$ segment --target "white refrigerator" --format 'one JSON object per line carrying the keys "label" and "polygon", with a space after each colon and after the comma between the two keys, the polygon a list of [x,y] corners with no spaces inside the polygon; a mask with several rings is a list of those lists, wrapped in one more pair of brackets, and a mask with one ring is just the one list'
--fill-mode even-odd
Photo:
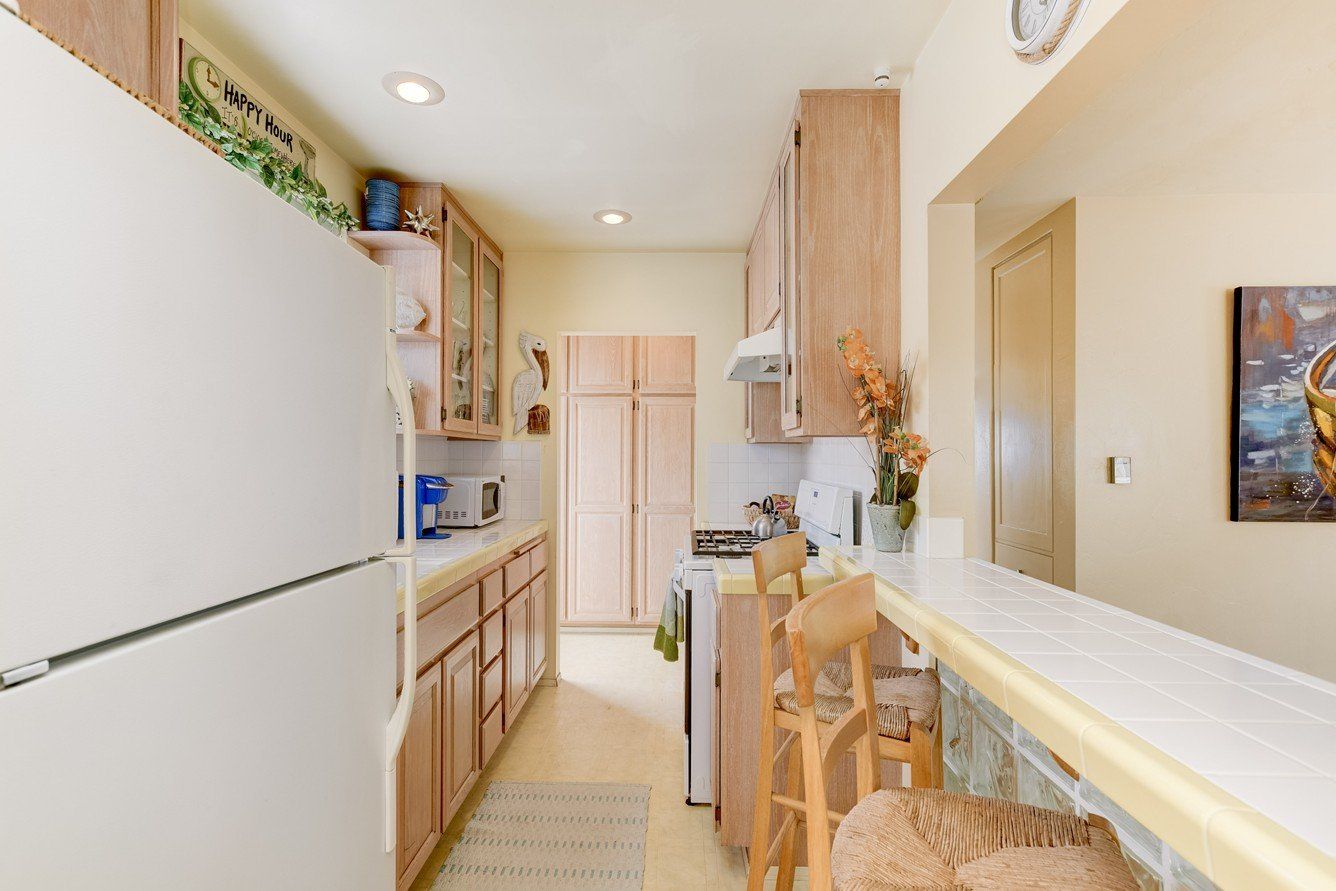
{"label": "white refrigerator", "polygon": [[[412,579],[412,542],[396,546],[396,405],[410,411],[387,325],[386,272],[0,8],[0,455],[0,889],[379,889],[394,885],[394,760],[410,701],[395,700],[396,560]],[[412,473],[412,433],[405,440],[407,472]]]}

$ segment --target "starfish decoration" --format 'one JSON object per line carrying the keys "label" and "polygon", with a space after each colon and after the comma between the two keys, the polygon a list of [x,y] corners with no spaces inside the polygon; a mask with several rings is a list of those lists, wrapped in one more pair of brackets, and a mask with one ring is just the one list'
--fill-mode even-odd
{"label": "starfish decoration", "polygon": [[426,213],[422,205],[418,205],[416,211],[405,210],[406,221],[402,224],[402,228],[412,228],[418,235],[429,235],[440,230],[433,222],[435,214]]}

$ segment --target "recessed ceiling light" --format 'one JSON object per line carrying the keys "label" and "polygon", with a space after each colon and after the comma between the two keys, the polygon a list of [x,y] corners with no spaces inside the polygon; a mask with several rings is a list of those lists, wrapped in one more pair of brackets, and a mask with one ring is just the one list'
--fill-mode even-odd
{"label": "recessed ceiling light", "polygon": [[444,90],[438,83],[422,75],[405,71],[397,71],[386,74],[382,80],[382,85],[392,96],[410,104],[419,105],[430,105],[440,103],[444,97]]}
{"label": "recessed ceiling light", "polygon": [[631,221],[631,215],[624,211],[612,209],[606,209],[598,211],[594,214],[594,218],[598,221],[608,225],[618,225]]}

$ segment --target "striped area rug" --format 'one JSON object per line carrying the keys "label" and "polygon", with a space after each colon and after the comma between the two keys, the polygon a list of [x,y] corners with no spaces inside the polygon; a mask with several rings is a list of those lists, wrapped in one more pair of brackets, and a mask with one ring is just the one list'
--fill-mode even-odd
{"label": "striped area rug", "polygon": [[624,784],[491,781],[480,804],[451,851],[433,885],[432,891],[451,889],[619,889],[641,889],[643,880],[650,786]]}

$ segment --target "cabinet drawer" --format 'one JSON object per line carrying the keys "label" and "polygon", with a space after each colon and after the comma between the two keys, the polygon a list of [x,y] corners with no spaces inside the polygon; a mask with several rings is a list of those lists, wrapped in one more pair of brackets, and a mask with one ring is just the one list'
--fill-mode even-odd
{"label": "cabinet drawer", "polygon": [[481,584],[481,610],[484,615],[500,606],[504,599],[505,595],[503,577],[503,572],[499,569],[482,579]]}
{"label": "cabinet drawer", "polygon": [[501,652],[503,644],[504,620],[503,612],[498,611],[492,617],[485,621],[482,627],[482,660],[483,664],[489,663]]}
{"label": "cabinet drawer", "polygon": [[546,551],[546,542],[543,541],[538,544],[529,552],[530,562],[530,567],[529,571],[531,577],[536,576],[542,572],[547,568]]}
{"label": "cabinet drawer", "polygon": [[[443,654],[445,650],[475,627],[479,618],[478,586],[475,584],[467,587],[446,602],[419,618],[416,666],[418,670]],[[403,631],[397,634],[398,663],[402,672]]]}
{"label": "cabinet drawer", "polygon": [[530,553],[526,552],[514,558],[504,565],[505,596],[509,597],[518,592],[531,579],[530,562]]}
{"label": "cabinet drawer", "polygon": [[504,660],[496,659],[491,666],[482,670],[480,704],[480,715],[485,715],[500,702],[504,687]]}
{"label": "cabinet drawer", "polygon": [[480,728],[480,741],[482,762],[483,766],[489,761],[502,739],[503,733],[502,715],[504,710],[498,705],[483,721]]}

